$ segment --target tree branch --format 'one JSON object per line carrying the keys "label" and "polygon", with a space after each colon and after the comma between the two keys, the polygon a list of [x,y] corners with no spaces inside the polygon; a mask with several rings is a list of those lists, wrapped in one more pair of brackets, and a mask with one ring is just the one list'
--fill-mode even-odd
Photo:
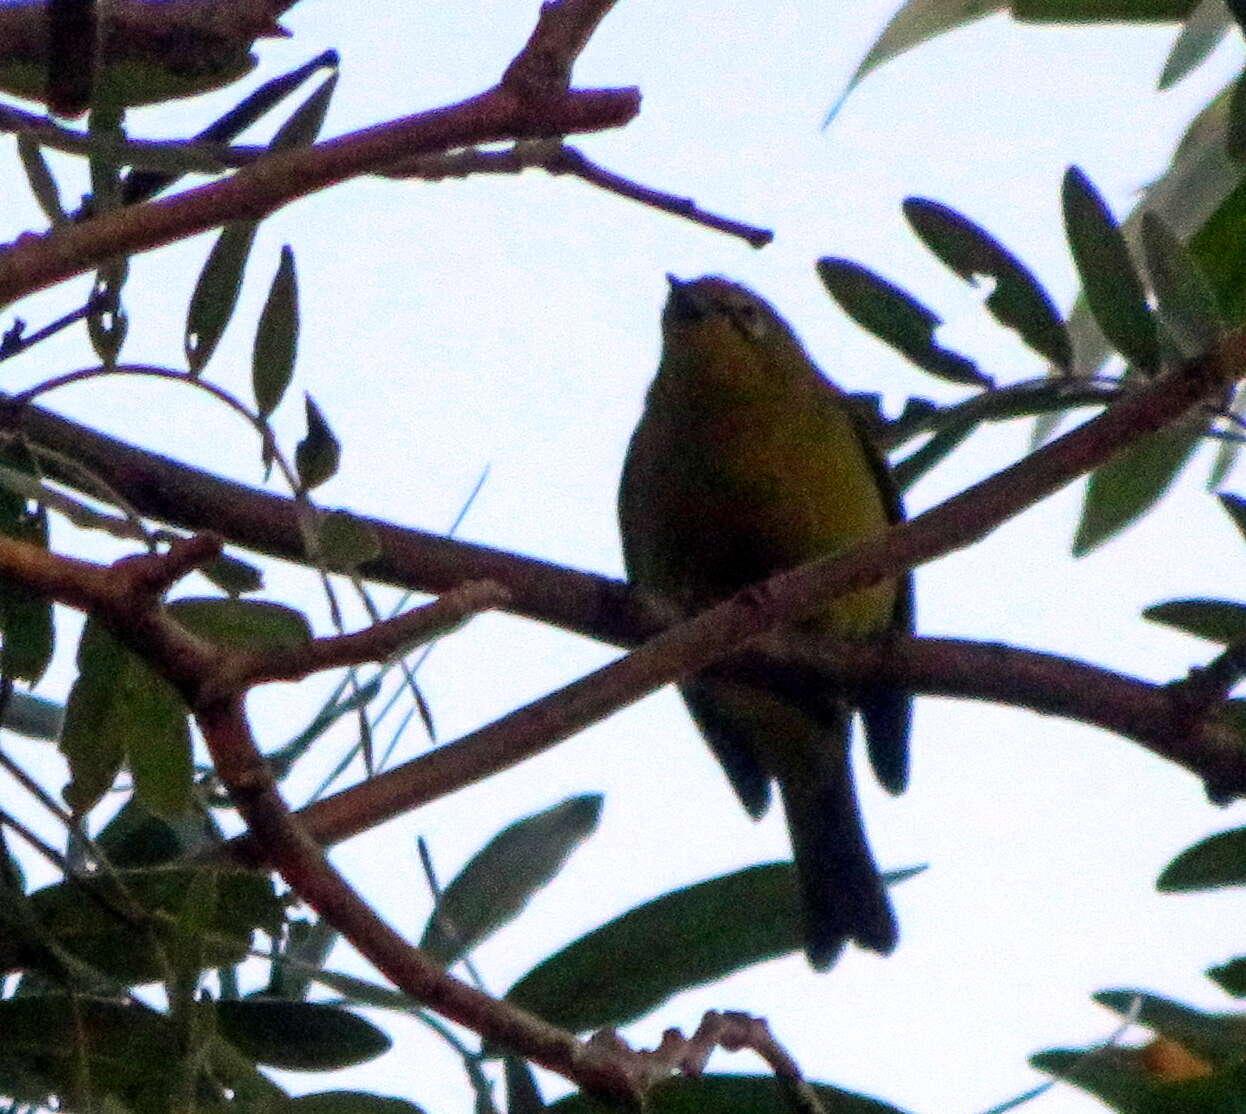
{"label": "tree branch", "polygon": [[497,86],[465,101],[372,126],[304,149],[275,154],[237,171],[233,176],[153,202],[108,211],[82,223],[62,225],[44,234],[21,236],[0,255],[0,305],[92,269],[114,257],[147,251],[237,219],[258,220],[298,198],[404,158],[506,139],[538,138],[618,127],[630,121],[639,110],[640,96],[635,88],[573,90],[534,75],[569,71],[576,53],[585,45],[585,31],[602,18],[615,0],[547,0],[534,33]]}
{"label": "tree branch", "polygon": [[[454,742],[309,806],[299,814],[316,839],[341,839],[505,769],[548,748],[654,690],[701,671],[779,627],[825,608],[829,602],[967,545],[1101,463],[1141,435],[1163,428],[1237,377],[1246,363],[1246,333],[1232,333],[1208,359],[1167,373],[1036,452],[905,524],[898,524],[841,554],[817,560],[780,574],[683,623],[672,626],[626,656]],[[900,641],[872,649],[883,656],[869,662],[870,647],[856,646],[843,654],[844,676],[920,684],[923,664],[928,684],[942,684],[950,695],[1017,700],[1025,686],[1036,686],[1035,709],[1071,715],[1125,734],[1202,777],[1217,799],[1246,794],[1246,748],[1237,734],[1213,718],[1191,715],[1188,701],[1147,683],[1048,656],[961,643]],[[937,649],[904,661],[905,647],[954,646],[957,657],[940,659]],[[235,845],[244,859],[254,862],[263,857],[259,846],[244,839]],[[825,648],[818,665],[837,663],[842,654]],[[1006,653],[1014,668],[1000,669]],[[1082,688],[1095,698],[1083,702]]]}

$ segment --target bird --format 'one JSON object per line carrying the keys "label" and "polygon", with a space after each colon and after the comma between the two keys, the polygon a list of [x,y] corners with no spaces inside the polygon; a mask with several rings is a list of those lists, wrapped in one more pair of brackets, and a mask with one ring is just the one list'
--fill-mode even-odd
{"label": "bird", "polygon": [[[747,288],[718,275],[684,281],[669,275],[660,364],[628,447],[620,484],[618,509],[625,567],[631,584],[659,595],[684,615],[694,615],[781,571],[839,551],[903,519],[902,501],[887,466],[845,394],[819,371],[796,335],[771,304]],[[863,720],[868,758],[882,786],[901,793],[908,782],[912,699],[908,691],[880,684],[848,690],[833,684],[797,701],[776,675],[739,677],[704,673],[680,685],[683,700],[743,806],[755,820],[766,811],[776,784],[790,834],[807,959],[817,971],[831,967],[848,941],[887,955],[898,943],[897,921],[865,833],[852,774],[850,744],[854,710]],[[838,599],[793,631],[849,639],[873,639],[914,630],[914,592],[911,572]]]}

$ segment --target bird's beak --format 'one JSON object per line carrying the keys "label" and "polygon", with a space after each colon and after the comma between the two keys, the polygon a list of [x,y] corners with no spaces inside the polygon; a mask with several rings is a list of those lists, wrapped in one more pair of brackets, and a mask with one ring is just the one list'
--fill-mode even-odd
{"label": "bird's beak", "polygon": [[666,310],[669,319],[677,321],[692,321],[700,319],[704,314],[704,308],[697,294],[694,282],[682,280],[669,273],[667,279],[670,289]]}

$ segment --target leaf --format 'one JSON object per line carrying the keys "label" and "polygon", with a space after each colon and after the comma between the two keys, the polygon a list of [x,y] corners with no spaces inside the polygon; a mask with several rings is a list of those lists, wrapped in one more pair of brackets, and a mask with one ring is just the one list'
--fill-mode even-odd
{"label": "leaf", "polygon": [[81,637],[78,654],[79,675],[71,688],[60,747],[70,765],[72,779],[64,794],[76,814],[88,811],[111,786],[124,757],[132,770],[138,796],[152,813],[170,819],[185,813],[191,802],[192,761],[186,709],[173,689],[142,662],[123,648],[98,621],[88,618]]}
{"label": "leaf", "polygon": [[[54,632],[52,602],[13,580],[0,577],[0,629],[3,633],[3,647],[0,651],[0,672],[7,678],[35,683],[42,678],[51,660],[54,649]],[[0,491],[0,534],[47,549],[48,543],[48,521],[42,505],[29,509],[25,498],[8,491]]]}
{"label": "leaf", "polygon": [[128,332],[128,317],[121,306],[121,296],[128,274],[128,260],[122,258],[106,262],[97,273],[91,296],[95,306],[87,318],[88,337],[101,363],[108,367],[115,366]]}
{"label": "leaf", "polygon": [[1067,236],[1089,308],[1105,337],[1140,373],[1154,375],[1160,367],[1158,331],[1121,230],[1102,198],[1082,172],[1071,166],[1065,176],[1063,186],[1063,210]]}
{"label": "leaf", "polygon": [[171,1025],[157,1013],[134,1004],[103,1000],[79,994],[71,1000],[62,995],[31,994],[0,1001],[0,1031],[5,1035],[0,1054],[0,1092],[9,1093],[8,1083],[18,1065],[54,1092],[73,1092],[76,1073],[84,1066],[89,1070],[93,1089],[103,1092],[138,1086],[161,1075],[178,1057],[177,1041]]}
{"label": "leaf", "polygon": [[170,603],[167,608],[168,613],[194,633],[227,649],[265,651],[300,646],[310,641],[312,634],[307,618],[299,611],[281,604],[264,600],[213,597],[199,598],[186,597]]}
{"label": "leaf", "polygon": [[14,691],[5,709],[0,723],[4,728],[33,739],[56,742],[60,737],[64,720],[65,708],[56,702],[28,693]]}
{"label": "leaf", "polygon": [[354,1091],[327,1091],[295,1097],[273,1111],[272,1114],[424,1114],[422,1108],[404,1099]]}
{"label": "leaf", "polygon": [[546,810],[519,820],[502,830],[472,858],[444,889],[418,945],[444,966],[451,966],[504,924],[515,918],[534,895],[555,877],[570,854],[596,829],[604,799],[599,793],[572,797]]}
{"label": "leaf", "polygon": [[131,795],[110,819],[96,837],[95,842],[114,868],[130,868],[149,867],[171,863],[174,859],[199,855],[215,847],[222,839],[221,833],[209,816],[197,810],[169,821],[156,817]]}
{"label": "leaf", "polygon": [[1246,826],[1215,834],[1197,843],[1178,854],[1162,872],[1157,882],[1157,888],[1164,893],[1191,892],[1246,885]]}
{"label": "leaf", "polygon": [[[1137,248],[1141,211],[1157,211],[1177,236],[1182,237],[1216,294],[1225,318],[1233,321],[1241,306],[1234,307],[1233,290],[1241,293],[1246,275],[1246,259],[1235,249],[1246,229],[1235,225],[1246,225],[1246,204],[1217,220],[1217,209],[1225,204],[1242,181],[1241,167],[1227,156],[1225,141],[1229,96],[1223,90],[1195,117],[1180,140],[1167,170],[1146,188],[1122,228],[1131,247]],[[1075,373],[1080,376],[1092,376],[1108,358],[1109,349],[1082,296],[1068,319],[1075,352]],[[1212,232],[1205,241],[1203,232]]]}
{"label": "leaf", "polygon": [[1238,957],[1225,964],[1210,968],[1207,973],[1209,978],[1216,982],[1226,993],[1239,998],[1246,997],[1246,957]]}
{"label": "leaf", "polygon": [[1091,474],[1086,490],[1081,516],[1072,548],[1073,556],[1083,556],[1139,519],[1163,497],[1192,454],[1203,432],[1201,426],[1185,424],[1145,435],[1111,458]]}
{"label": "leaf", "polygon": [[1233,22],[1223,0],[1201,0],[1187,18],[1185,25],[1175,40],[1158,82],[1158,90],[1164,90],[1174,86],[1201,64],[1212,52],[1232,26]]}
{"label": "leaf", "polygon": [[61,202],[58,187],[38,142],[28,133],[17,133],[18,152],[33,195],[41,210],[51,225],[63,224],[67,218]]}
{"label": "leaf", "polygon": [[[327,67],[336,69],[340,59],[336,51],[328,50],[299,67],[264,83],[207,127],[196,134],[193,139],[205,144],[228,143],[257,121],[320,69]],[[148,200],[180,179],[181,174],[146,170],[135,170],[126,177],[122,186],[124,204],[131,205]]]}
{"label": "leaf", "polygon": [[293,252],[289,245],[285,245],[257,326],[252,359],[252,384],[259,414],[266,418],[275,411],[292,379],[297,350],[299,327],[298,289]]}
{"label": "leaf", "polygon": [[927,199],[909,197],[903,204],[904,214],[918,236],[941,261],[963,279],[973,282],[981,275],[995,280],[995,287],[986,300],[986,308],[1001,324],[1018,332],[1025,343],[1060,370],[1069,371],[1072,361],[1071,345],[1064,325],[1050,297],[1027,267],[978,225],[949,207]]}
{"label": "leaf", "polygon": [[375,529],[363,519],[344,511],[331,511],[321,516],[317,522],[317,534],[320,558],[328,568],[337,571],[351,571],[381,555],[381,543]]}
{"label": "leaf", "polygon": [[185,333],[184,347],[189,369],[195,375],[200,374],[210,359],[235,309],[246,265],[258,226],[257,221],[241,220],[225,225],[211,250],[199,277],[190,302]]}
{"label": "leaf", "polygon": [[1243,443],[1237,431],[1242,428],[1244,415],[1246,411],[1246,392],[1235,390],[1227,408],[1222,408],[1223,422],[1227,434],[1218,445],[1206,483],[1207,490],[1214,491],[1228,480],[1237,463]]}
{"label": "leaf", "polygon": [[1230,94],[1226,138],[1226,150],[1230,158],[1239,163],[1246,159],[1246,74],[1238,79]]}
{"label": "leaf", "polygon": [[1200,1078],[1171,1079],[1156,1068],[1147,1049],[1096,1046],[1091,1048],[1050,1050],[1031,1057],[1033,1066],[1081,1088],[1122,1114],[1237,1114],[1246,1080],[1246,1071],[1239,1067]]}
{"label": "leaf", "polygon": [[1238,1013],[1210,1013],[1164,997],[1132,989],[1100,991],[1093,995],[1093,1000],[1124,1017],[1136,1018],[1137,1022],[1178,1043],[1216,1067],[1241,1062],[1245,1015]]}
{"label": "leaf", "polygon": [[1167,601],[1147,607],[1142,613],[1144,618],[1220,644],[1228,645],[1246,636],[1246,604],[1223,600],[1191,598]]}
{"label": "leaf", "polygon": [[933,332],[943,320],[898,287],[858,264],[845,259],[824,257],[817,262],[818,273],[831,296],[850,317],[868,331],[903,354],[913,363],[938,377],[957,383],[990,388],[991,380],[980,372],[972,361],[937,344]]}
{"label": "leaf", "polygon": [[1218,340],[1224,328],[1214,296],[1197,265],[1185,247],[1157,214],[1147,211],[1141,217],[1141,239],[1145,259],[1161,317],[1174,341],[1187,358],[1204,356]]}
{"label": "leaf", "polygon": [[853,90],[873,70],[926,41],[1005,9],[1008,0],[908,0],[891,19],[857,67],[846,88],[828,114],[827,123],[835,116]]}
{"label": "leaf", "polygon": [[[784,862],[755,866],[665,894],[631,910],[568,945],[523,976],[506,994],[507,1000],[575,1033],[621,1024],[645,1015],[676,992],[722,978],[737,969],[798,950],[804,945],[792,864]],[[905,870],[884,875],[890,885],[919,871]]]}
{"label": "leaf", "polygon": [[1012,16],[1020,21],[1099,22],[1166,22],[1184,20],[1193,8],[1195,0],[1011,0]]}
{"label": "leaf", "polygon": [[[792,1110],[805,1109],[805,1104],[794,1103],[780,1080],[768,1076],[709,1074],[694,1078],[674,1078],[665,1080],[646,1093],[645,1114],[790,1114]],[[810,1083],[810,1088],[816,1095],[825,1114],[901,1114],[898,1108],[873,1098],[824,1084]],[[615,1114],[619,1108],[609,1102],[574,1093],[546,1108],[553,1114]]]}
{"label": "leaf", "polygon": [[341,450],[340,445],[311,396],[307,395],[305,399],[307,434],[296,446],[295,459],[296,469],[302,491],[309,491],[325,482],[335,474],[339,466]]}
{"label": "leaf", "polygon": [[387,1035],[369,1022],[349,1011],[325,1004],[253,998],[239,1001],[218,1001],[216,1007],[219,1033],[243,1053],[261,1063],[288,1070],[303,1071],[331,1071],[370,1061],[388,1050],[391,1043]]}
{"label": "leaf", "polygon": [[[187,922],[185,912],[203,869],[123,869],[114,876],[78,876],[72,881],[43,888],[31,895],[31,905],[43,926],[64,950],[126,986],[162,980],[166,970],[158,949],[164,931],[145,933],[116,909],[138,906],[173,936],[173,923],[180,920],[183,932],[200,944],[203,965],[214,967],[242,962],[247,956],[254,930],[278,934],[283,920],[283,907],[269,878],[239,869],[213,870],[215,897],[194,901],[195,924]],[[125,904],[119,898],[116,882],[125,887]]]}
{"label": "leaf", "polygon": [[1246,499],[1231,493],[1219,493],[1218,498],[1222,507],[1231,518],[1241,534],[1246,538]]}
{"label": "leaf", "polygon": [[322,920],[310,921],[297,920],[288,923],[280,953],[281,960],[294,962],[273,962],[267,992],[269,996],[293,1001],[304,1000],[313,977],[306,968],[321,972],[329,954],[339,937],[337,931]]}
{"label": "leaf", "polygon": [[200,566],[198,571],[216,586],[234,597],[263,588],[263,578],[259,569],[250,563],[227,554],[221,554],[205,565]]}
{"label": "leaf", "polygon": [[1235,238],[1246,235],[1246,180],[1227,195],[1189,241],[1189,249],[1214,292],[1222,316],[1231,322],[1240,323],[1246,313],[1246,259],[1234,247],[1242,241]]}
{"label": "leaf", "polygon": [[336,70],[303,102],[277,131],[268,147],[270,151],[275,152],[303,147],[314,143],[321,129],[338,80],[338,74]]}
{"label": "leaf", "polygon": [[504,1079],[506,1090],[506,1114],[538,1114],[547,1108],[543,1100],[533,1071],[527,1061],[516,1055],[508,1055],[503,1058]]}

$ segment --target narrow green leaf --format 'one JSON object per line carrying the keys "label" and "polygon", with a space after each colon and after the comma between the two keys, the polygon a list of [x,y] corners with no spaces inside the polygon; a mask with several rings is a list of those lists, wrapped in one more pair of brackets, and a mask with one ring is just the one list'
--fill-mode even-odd
{"label": "narrow green leaf", "polygon": [[[1243,443],[1237,436],[1226,436],[1218,445],[1206,484],[1207,490],[1214,492],[1229,479],[1237,463]],[[1244,415],[1246,415],[1246,392],[1236,388],[1227,409],[1227,417],[1224,422],[1227,431],[1234,433],[1242,428]]]}
{"label": "narrow green leaf", "polygon": [[63,795],[75,813],[81,814],[90,810],[111,786],[124,761],[126,742],[123,732],[113,729],[114,705],[118,692],[112,681],[125,671],[126,662],[123,650],[99,623],[88,619],[81,634],[77,654],[78,676],[70,690],[59,747],[67,762],[71,778]]}
{"label": "narrow green leaf", "polygon": [[112,260],[100,268],[96,275],[92,296],[98,305],[87,318],[88,337],[101,363],[108,367],[115,366],[128,332],[128,317],[121,305],[122,292],[128,276],[128,260],[122,258]]}
{"label": "narrow green leaf", "polygon": [[[1246,201],[1235,205],[1229,200],[1242,183],[1241,166],[1230,158],[1225,148],[1229,96],[1226,88],[1195,116],[1183,135],[1167,169],[1145,189],[1123,227],[1130,247],[1138,248],[1140,213],[1147,210],[1158,212],[1177,236],[1183,239],[1215,292],[1224,317],[1235,322],[1242,311],[1246,276],[1246,256],[1235,248],[1246,234]],[[1084,301],[1080,296],[1068,319],[1075,352],[1075,373],[1081,377],[1096,374],[1111,352]]]}
{"label": "narrow green leaf", "polygon": [[235,597],[260,590],[263,586],[263,575],[257,567],[245,561],[227,554],[222,554],[200,568],[199,572],[220,589]]}
{"label": "narrow green leaf", "polygon": [[422,1108],[404,1099],[354,1091],[329,1091],[300,1096],[290,1100],[272,1114],[424,1114]]}
{"label": "narrow green leaf", "polygon": [[[763,1075],[706,1074],[694,1078],[684,1077],[665,1080],[646,1093],[645,1114],[786,1114],[806,1108],[806,1104],[794,1101],[781,1080]],[[810,1088],[817,1097],[820,1109],[827,1114],[902,1114],[899,1108],[870,1097],[821,1083],[810,1083]],[[578,1093],[561,1099],[547,1108],[553,1114],[617,1114],[619,1106]]]}
{"label": "narrow green leaf", "polygon": [[1246,538],[1246,498],[1230,493],[1219,493],[1218,498],[1222,507],[1231,518],[1241,534]]}
{"label": "narrow green leaf", "polygon": [[527,1061],[516,1055],[508,1055],[503,1058],[503,1067],[506,1090],[506,1114],[539,1114],[547,1108],[541,1094],[533,1071]]}
{"label": "narrow green leaf", "polygon": [[0,1078],[8,1077],[16,1063],[21,1063],[47,1082],[53,1091],[63,1094],[74,1085],[81,1058],[85,1058],[93,1090],[100,1094],[138,1087],[161,1075],[178,1056],[178,1042],[172,1026],[158,1013],[135,1004],[76,995],[72,1001],[63,995],[29,994],[0,1001],[0,1032],[4,1032],[4,1047],[0,1059]]}
{"label": "narrow green leaf", "polygon": [[128,761],[139,797],[154,814],[171,819],[181,815],[191,806],[192,761],[186,709],[173,689],[133,655],[126,651],[100,623],[88,618],[77,652],[79,673],[70,692],[60,746],[69,764],[72,780],[63,793],[75,812],[87,812],[111,786],[123,758]]}
{"label": "narrow green leaf", "polygon": [[29,738],[44,741],[55,741],[60,738],[65,716],[65,707],[54,701],[28,693],[15,691],[4,711],[0,726]]}
{"label": "narrow green leaf", "polygon": [[17,138],[18,152],[33,195],[41,210],[51,225],[63,224],[67,218],[61,202],[58,186],[38,142],[27,133],[18,133]]}
{"label": "narrow green leaf", "polygon": [[295,920],[288,922],[279,961],[272,964],[267,992],[267,996],[292,1001],[304,1000],[313,978],[307,967],[321,972],[330,952],[339,938],[338,932],[322,920],[311,921]]}
{"label": "narrow green leaf", "polygon": [[926,41],[1005,9],[1008,0],[908,0],[896,13],[869,49],[850,79],[848,85],[828,114],[826,123],[830,122],[854,89],[870,72]]}
{"label": "narrow green leaf", "polygon": [[[46,671],[54,650],[53,614],[51,601],[33,594],[30,590],[14,581],[0,578],[0,630],[3,634],[3,647],[0,651],[0,673],[11,679],[37,682]],[[0,495],[0,531],[3,535],[33,544],[46,550],[48,542],[47,516],[42,506],[29,508],[26,499],[4,490]]]}
{"label": "narrow green leaf", "polygon": [[301,612],[281,604],[264,600],[211,597],[201,598],[186,597],[168,604],[168,613],[194,633],[229,649],[276,650],[305,644],[313,637],[308,620]]}
{"label": "narrow green leaf", "polygon": [[1157,882],[1157,888],[1162,892],[1190,892],[1246,885],[1246,826],[1215,834],[1197,843],[1178,854],[1162,872]]}
{"label": "narrow green leaf", "polygon": [[1225,329],[1212,291],[1189,252],[1157,214],[1147,211],[1141,217],[1141,240],[1149,274],[1161,316],[1174,342],[1186,357],[1195,358],[1207,354]]}
{"label": "narrow green leaf", "polygon": [[1092,473],[1086,488],[1081,517],[1073,544],[1073,556],[1082,556],[1134,523],[1156,504],[1168,490],[1192,454],[1202,434],[1200,426],[1182,425],[1143,436]]}
{"label": "narrow green leaf", "polygon": [[253,389],[260,416],[267,417],[275,411],[292,379],[297,350],[299,327],[298,287],[293,252],[289,245],[285,245],[258,323],[253,349],[252,368]]}
{"label": "narrow green leaf", "polygon": [[311,396],[305,395],[307,434],[296,446],[295,459],[296,470],[302,491],[309,491],[325,482],[335,474],[339,466],[341,450],[340,445]]}
{"label": "narrow green leaf", "polygon": [[387,1035],[369,1022],[349,1011],[325,1004],[253,998],[239,1001],[220,1001],[216,1003],[219,1033],[240,1051],[263,1064],[294,1071],[331,1071],[366,1062],[388,1051],[391,1043]]}
{"label": "narrow green leaf", "polygon": [[933,332],[943,320],[898,287],[860,265],[845,259],[825,257],[817,262],[818,273],[831,296],[850,317],[868,331],[906,356],[911,362],[932,374],[955,383],[989,388],[993,382],[978,370],[972,361],[937,344]]}
{"label": "narrow green leaf", "polygon": [[1124,1017],[1136,1018],[1137,1022],[1174,1041],[1216,1067],[1242,1062],[1241,1050],[1244,1015],[1237,1013],[1212,1013],[1160,996],[1132,989],[1100,991],[1093,995],[1094,1001]]}
{"label": "narrow green leaf", "polygon": [[320,548],[320,556],[327,567],[336,571],[351,571],[381,555],[381,544],[375,529],[361,518],[344,511],[331,511],[321,516],[317,523],[317,536]]}
{"label": "narrow green leaf", "polygon": [[1074,1085],[1096,1097],[1108,1107],[1123,1114],[1236,1114],[1246,1082],[1246,1071],[1239,1067],[1200,1078],[1171,1079],[1153,1070],[1144,1049],[1094,1046],[1082,1049],[1053,1049],[1032,1056],[1030,1062],[1036,1068]]}
{"label": "narrow green leaf", "polygon": [[1194,6],[1195,0],[1011,0],[1012,15],[1019,21],[1066,22],[1171,22],[1185,19]]}
{"label": "narrow green leaf", "polygon": [[194,770],[186,707],[177,693],[166,681],[131,654],[128,660],[110,725],[116,727],[124,723],[127,734],[127,763],[133,776],[136,795],[154,815],[169,819],[182,816],[192,809]]}
{"label": "narrow green leaf", "polygon": [[1246,637],[1246,604],[1224,600],[1192,598],[1168,601],[1150,606],[1142,612],[1144,618],[1217,643],[1227,645]]}
{"label": "narrow green leaf", "polygon": [[1088,305],[1105,337],[1141,373],[1153,376],[1160,368],[1158,330],[1120,228],[1099,193],[1078,168],[1072,166],[1066,173],[1063,185],[1063,207],[1066,232]]}
{"label": "narrow green leaf", "polygon": [[[625,1023],[645,1015],[680,990],[717,980],[737,969],[799,950],[802,946],[801,918],[792,865],[785,862],[755,866],[665,894],[631,910],[568,945],[526,974],[506,993],[507,1000],[575,1033]],[[885,874],[889,885],[918,873],[919,868]]]}
{"label": "narrow green leaf", "polygon": [[205,853],[221,842],[222,836],[210,816],[196,810],[170,821],[155,816],[131,795],[106,824],[94,841],[116,869],[150,867],[171,863],[175,859]]}
{"label": "narrow green leaf", "polygon": [[1227,993],[1238,998],[1246,997],[1246,957],[1237,957],[1227,963],[1210,968],[1207,973],[1209,977]]}
{"label": "narrow green leaf", "polygon": [[1071,369],[1072,352],[1068,334],[1051,298],[1029,269],[980,226],[948,206],[924,198],[907,198],[903,204],[904,214],[917,235],[941,261],[963,279],[974,283],[980,275],[993,279],[996,285],[985,303],[989,312],[1004,326],[1016,330],[1026,344],[1063,372]]}
{"label": "narrow green leaf", "polygon": [[[261,118],[317,71],[327,67],[336,69],[339,63],[338,52],[329,49],[302,66],[264,83],[206,128],[196,134],[193,139],[205,143],[228,143]],[[178,180],[181,174],[139,170],[129,174],[123,182],[124,204],[134,204],[148,200]]]}
{"label": "narrow green leaf", "polygon": [[1175,85],[1194,70],[1209,56],[1234,23],[1223,0],[1201,0],[1189,15],[1170,52],[1158,82],[1158,89],[1165,90]]}
{"label": "narrow green leaf", "polygon": [[200,374],[211,357],[235,309],[246,265],[258,225],[256,221],[243,220],[230,223],[223,227],[202,269],[190,302],[185,333],[184,347],[189,369],[194,374]]}
{"label": "narrow green leaf", "polygon": [[1239,163],[1246,159],[1246,73],[1235,84],[1230,95],[1226,139],[1226,150],[1230,157]]}
{"label": "narrow green leaf", "polygon": [[603,801],[601,794],[588,794],[568,799],[544,811],[519,820],[500,832],[466,864],[456,877],[446,886],[418,946],[448,967],[521,912],[531,897],[555,877],[570,854],[596,829]]}
{"label": "narrow green leaf", "polygon": [[321,129],[338,80],[338,72],[334,71],[294,112],[276,133],[269,146],[270,151],[274,152],[307,146],[314,143]]}

